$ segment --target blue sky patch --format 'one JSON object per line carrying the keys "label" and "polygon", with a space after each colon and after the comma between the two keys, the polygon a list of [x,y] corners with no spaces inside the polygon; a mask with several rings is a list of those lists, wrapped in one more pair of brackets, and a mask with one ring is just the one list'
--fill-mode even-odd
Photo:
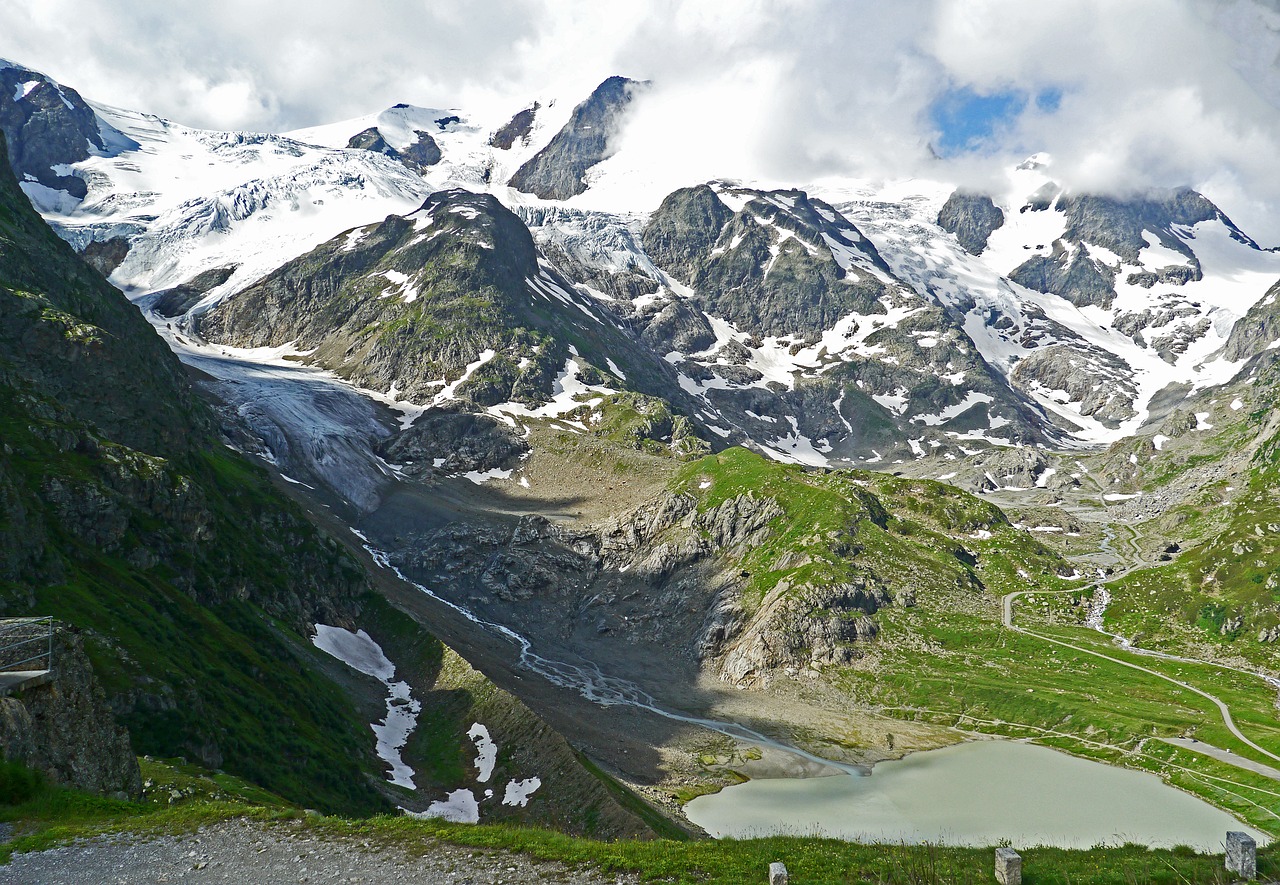
{"label": "blue sky patch", "polygon": [[932,122],[940,134],[934,145],[935,150],[943,157],[953,156],[978,149],[1000,129],[1013,122],[1033,102],[1036,109],[1044,113],[1052,113],[1058,109],[1062,98],[1062,90],[1055,88],[1046,88],[1033,95],[1021,90],[1007,90],[983,95],[967,87],[947,91],[935,101],[930,112]]}

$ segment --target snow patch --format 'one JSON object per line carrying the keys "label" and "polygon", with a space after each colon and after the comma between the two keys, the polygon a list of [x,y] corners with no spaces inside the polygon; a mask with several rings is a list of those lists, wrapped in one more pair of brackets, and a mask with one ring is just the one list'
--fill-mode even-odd
{"label": "snow patch", "polygon": [[406,681],[394,681],[395,667],[377,643],[362,629],[355,633],[340,627],[316,624],[312,642],[317,648],[356,670],[383,682],[389,692],[386,704],[387,713],[383,721],[370,726],[375,734],[377,755],[390,767],[386,780],[393,784],[410,789],[416,789],[413,770],[402,760],[401,752],[411,734],[416,728],[418,715],[421,711],[421,703],[411,696],[411,689]]}
{"label": "snow patch", "polygon": [[541,786],[541,780],[537,776],[518,781],[514,780],[508,782],[505,789],[502,804],[508,806],[526,807],[529,799]]}
{"label": "snow patch", "polygon": [[479,723],[473,723],[467,734],[476,744],[477,754],[474,763],[478,771],[477,780],[482,783],[488,782],[492,774],[496,763],[497,745],[492,741],[487,727]]}

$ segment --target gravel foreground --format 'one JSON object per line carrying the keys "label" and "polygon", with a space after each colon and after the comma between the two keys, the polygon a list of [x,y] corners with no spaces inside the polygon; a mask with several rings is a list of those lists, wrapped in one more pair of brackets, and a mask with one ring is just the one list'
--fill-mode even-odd
{"label": "gravel foreground", "polygon": [[587,870],[574,870],[557,863],[536,861],[524,855],[480,850],[443,843],[432,845],[424,856],[411,856],[399,848],[376,847],[360,839],[321,839],[308,831],[287,824],[267,825],[240,820],[216,824],[189,834],[151,838],[123,836],[81,841],[58,849],[15,855],[7,866],[0,866],[0,883],[19,885],[66,885],[138,883],[235,883],[239,885],[286,883],[377,883],[451,885],[524,885],[528,883],[557,883],[561,885],[637,885],[639,878],[633,875],[606,877]]}

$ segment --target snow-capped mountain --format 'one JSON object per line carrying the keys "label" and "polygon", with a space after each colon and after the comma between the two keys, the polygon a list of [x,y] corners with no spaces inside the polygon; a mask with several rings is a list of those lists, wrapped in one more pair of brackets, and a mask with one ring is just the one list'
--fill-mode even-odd
{"label": "snow-capped mountain", "polygon": [[[323,244],[354,238],[392,214],[417,225],[429,196],[456,189],[489,194],[526,224],[556,287],[596,323],[621,330],[610,346],[636,353],[591,353],[590,368],[622,381],[612,367],[665,362],[680,390],[671,392],[711,443],[749,442],[778,458],[809,463],[879,464],[932,454],[959,457],[981,445],[1092,445],[1130,435],[1190,392],[1230,380],[1250,354],[1224,348],[1235,324],[1280,276],[1280,255],[1261,249],[1206,198],[1189,191],[1114,197],[1068,193],[1053,182],[1049,158],[1039,156],[1011,171],[1004,194],[967,194],[938,182],[826,182],[806,190],[758,188],[742,182],[696,182],[671,194],[648,192],[636,178],[644,158],[611,159],[632,97],[643,84],[612,77],[580,103],[545,97],[493,113],[398,105],[377,114],[281,135],[200,131],[140,113],[89,104],[41,75],[10,64],[0,110],[12,155],[58,160],[28,174],[27,193],[64,238],[91,257],[134,299],[183,325]],[[344,374],[383,392],[436,402],[428,381],[453,386],[467,366],[498,357],[494,342],[457,327],[457,340],[475,345],[433,368],[445,374],[415,382],[393,366],[359,367],[343,356]],[[400,286],[397,304],[405,304],[414,273],[396,264]],[[532,357],[515,344],[502,358],[518,366]],[[284,327],[308,325],[310,338],[328,341],[309,316]],[[339,267],[334,287],[356,285]],[[86,147],[68,153],[64,144],[80,138]],[[611,181],[612,169],[626,169],[624,182]],[[453,237],[445,225],[425,234]]]}

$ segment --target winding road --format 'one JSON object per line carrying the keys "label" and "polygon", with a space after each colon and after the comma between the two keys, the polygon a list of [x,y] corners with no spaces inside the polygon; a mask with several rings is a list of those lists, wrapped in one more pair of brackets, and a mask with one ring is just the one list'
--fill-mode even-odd
{"label": "winding road", "polygon": [[[1016,626],[1013,621],[1013,605],[1017,598],[1024,595],[1043,595],[1048,592],[1075,592],[1071,591],[1018,591],[1002,597],[1002,616],[1004,628],[1081,653],[1091,655],[1121,666],[1142,672],[1170,683],[1211,701],[1219,710],[1226,728],[1242,743],[1270,759],[1280,762],[1280,756],[1269,751],[1250,740],[1236,725],[1227,704],[1217,697],[1190,684],[1146,667],[1105,654],[1101,652],[1079,646]],[[1231,761],[1224,755],[1227,751],[1212,747],[1219,753],[1208,753],[1226,761]],[[1209,663],[1188,659],[1180,659],[1195,663]],[[1140,653],[1149,653],[1145,650],[1132,649]]]}

